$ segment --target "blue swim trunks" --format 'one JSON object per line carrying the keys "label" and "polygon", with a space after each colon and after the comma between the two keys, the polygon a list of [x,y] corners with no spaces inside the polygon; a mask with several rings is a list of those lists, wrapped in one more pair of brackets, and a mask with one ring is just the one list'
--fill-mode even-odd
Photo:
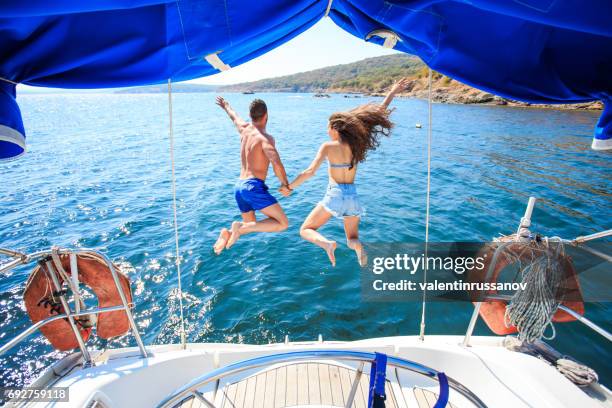
{"label": "blue swim trunks", "polygon": [[251,178],[247,179],[239,179],[236,183],[234,188],[235,198],[239,208],[242,213],[263,209],[277,203],[277,200],[268,192],[268,188],[263,180],[256,178]]}
{"label": "blue swim trunks", "polygon": [[324,198],[318,203],[323,206],[327,212],[331,213],[335,218],[342,218],[346,216],[362,216],[366,213],[360,204],[355,184],[342,184],[331,182],[330,181]]}

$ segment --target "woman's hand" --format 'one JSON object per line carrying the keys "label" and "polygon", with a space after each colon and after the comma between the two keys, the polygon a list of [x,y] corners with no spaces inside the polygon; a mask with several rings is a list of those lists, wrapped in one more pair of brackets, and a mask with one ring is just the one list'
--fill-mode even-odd
{"label": "woman's hand", "polygon": [[416,82],[415,80],[410,80],[407,76],[394,83],[389,92],[383,101],[381,105],[384,109],[387,109],[391,102],[398,93],[407,90],[412,90]]}
{"label": "woman's hand", "polygon": [[292,187],[291,189],[290,185],[283,185],[279,188],[279,192],[285,197],[287,197],[291,194],[292,190]]}
{"label": "woman's hand", "polygon": [[395,95],[405,90],[409,91],[413,88],[416,81],[415,80],[411,80],[407,77],[404,77],[394,83],[395,84],[391,87],[390,94],[391,92],[394,96]]}

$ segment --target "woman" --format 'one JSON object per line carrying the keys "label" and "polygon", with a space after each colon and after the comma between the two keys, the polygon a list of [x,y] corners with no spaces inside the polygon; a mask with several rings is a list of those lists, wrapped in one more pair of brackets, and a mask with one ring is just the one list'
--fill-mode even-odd
{"label": "woman", "polygon": [[336,112],[329,117],[328,131],[331,141],[322,144],[315,158],[307,169],[302,172],[288,187],[290,192],[315,174],[322,162],[327,159],[329,163],[329,184],[325,196],[310,213],[300,228],[300,234],[302,238],[319,246],[325,250],[333,266],[335,266],[335,256],[336,242],[325,238],[317,230],[333,216],[344,219],[344,226],[348,247],[354,250],[360,266],[367,266],[367,257],[359,239],[359,221],[363,212],[354,182],[357,171],[357,165],[365,160],[368,151],[378,148],[381,135],[388,136],[393,124],[389,118],[391,111],[387,108],[395,96],[409,85],[408,78],[403,78],[394,84],[381,105],[371,104],[362,105],[347,112]]}

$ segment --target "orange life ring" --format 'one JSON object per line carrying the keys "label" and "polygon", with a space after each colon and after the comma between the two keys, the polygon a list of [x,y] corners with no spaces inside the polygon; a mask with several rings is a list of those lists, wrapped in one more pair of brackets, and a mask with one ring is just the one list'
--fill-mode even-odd
{"label": "orange life ring", "polygon": [[[517,328],[513,326],[506,326],[505,313],[508,302],[501,300],[488,300],[481,303],[479,313],[489,328],[497,335],[505,335],[517,333]],[[571,259],[568,255],[561,255],[560,261],[566,274],[564,280],[564,292],[571,300],[563,301],[562,304],[579,314],[584,316],[584,304],[577,275]],[[493,269],[490,280],[487,280],[487,274],[495,253],[497,245],[493,244],[485,246],[478,256],[485,259],[483,268],[474,269],[470,281],[486,282],[497,282],[500,273],[513,262],[509,257],[498,257]],[[513,251],[521,262],[529,262],[533,259],[528,251],[524,251],[524,244],[516,243],[504,243],[510,251]],[[567,322],[577,320],[572,316],[563,310],[557,310],[553,317],[552,322]],[[487,292],[488,295],[496,295],[497,291],[492,290]]]}
{"label": "orange life ring", "polygon": [[[40,262],[28,278],[23,296],[27,312],[33,323],[37,322],[52,316],[66,313],[55,293],[55,287],[44,262]],[[76,255],[79,281],[89,287],[96,295],[99,308],[123,305],[111,273],[105,261],[93,252],[82,252]],[[55,349],[62,351],[72,350],[78,347],[78,342],[67,319],[59,319],[40,328],[41,332],[50,342]],[[99,337],[106,339],[121,335],[129,331],[129,322],[125,312],[122,310],[97,314],[96,332]],[[132,303],[132,297],[129,279],[113,264],[128,303]],[[85,342],[90,336],[93,328],[83,322],[87,320],[76,318],[80,334]],[[71,276],[70,255],[59,255],[62,267]],[[56,274],[61,285],[65,281],[60,274]]]}

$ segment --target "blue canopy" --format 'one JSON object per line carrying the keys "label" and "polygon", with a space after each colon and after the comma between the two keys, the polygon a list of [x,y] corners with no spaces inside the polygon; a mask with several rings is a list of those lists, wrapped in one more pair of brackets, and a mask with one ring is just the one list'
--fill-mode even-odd
{"label": "blue canopy", "polygon": [[36,86],[70,88],[96,88],[131,86],[192,79],[217,73],[218,69],[240,65],[282,44],[309,28],[328,13],[336,24],[359,38],[383,45],[385,33],[398,40],[394,49],[417,55],[433,69],[473,86],[508,98],[536,103],[567,103],[603,100],[606,107],[596,127],[593,149],[612,149],[612,2],[608,0],[404,0],[214,0],[127,0],[53,1],[0,2],[0,159],[20,155],[25,150],[25,133],[15,95],[15,84],[20,83]]}

